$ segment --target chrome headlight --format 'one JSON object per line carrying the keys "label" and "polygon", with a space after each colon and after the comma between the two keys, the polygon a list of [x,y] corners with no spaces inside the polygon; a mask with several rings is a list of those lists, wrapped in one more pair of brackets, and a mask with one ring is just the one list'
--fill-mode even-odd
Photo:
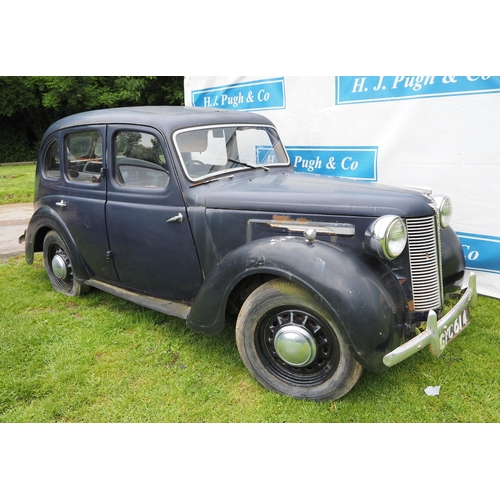
{"label": "chrome headlight", "polygon": [[441,228],[445,228],[449,225],[452,215],[452,206],[451,201],[448,197],[444,196],[434,196],[434,200],[437,206],[437,213],[439,221]]}
{"label": "chrome headlight", "polygon": [[380,257],[391,260],[399,256],[403,251],[406,245],[407,237],[406,227],[404,222],[400,217],[392,215],[387,215],[379,218],[372,223],[367,229],[365,233],[366,240],[371,249],[375,251]]}

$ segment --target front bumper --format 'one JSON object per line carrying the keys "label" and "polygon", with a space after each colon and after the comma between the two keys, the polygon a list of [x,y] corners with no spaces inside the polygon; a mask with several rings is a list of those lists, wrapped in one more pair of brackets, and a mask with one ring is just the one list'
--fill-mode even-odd
{"label": "front bumper", "polygon": [[431,353],[437,357],[441,355],[448,343],[452,340],[468,326],[470,319],[469,310],[477,305],[477,298],[476,275],[472,272],[469,278],[468,287],[465,289],[461,298],[455,306],[442,318],[438,322],[436,313],[430,310],[427,320],[427,325],[426,330],[404,344],[384,356],[383,361],[386,366],[391,367],[418,352],[424,347],[428,346]]}

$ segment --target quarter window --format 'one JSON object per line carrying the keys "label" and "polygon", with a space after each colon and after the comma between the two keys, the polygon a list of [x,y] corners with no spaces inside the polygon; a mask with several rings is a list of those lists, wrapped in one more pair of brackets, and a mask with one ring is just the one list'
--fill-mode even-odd
{"label": "quarter window", "polygon": [[54,140],[49,146],[46,151],[43,166],[43,172],[45,177],[52,179],[60,179],[60,157],[59,144],[57,140]]}
{"label": "quarter window", "polygon": [[99,131],[87,131],[83,132],[78,132],[67,135],[65,140],[66,154],[66,174],[71,181],[80,182],[96,183],[100,181],[101,177],[101,170],[103,166],[102,155],[102,137]]}
{"label": "quarter window", "polygon": [[159,189],[165,188],[169,181],[169,175],[166,168],[166,162],[163,150],[158,139],[154,135],[147,133],[132,131],[120,131],[114,137],[114,159],[115,163],[114,176],[116,181],[121,185],[126,186]]}

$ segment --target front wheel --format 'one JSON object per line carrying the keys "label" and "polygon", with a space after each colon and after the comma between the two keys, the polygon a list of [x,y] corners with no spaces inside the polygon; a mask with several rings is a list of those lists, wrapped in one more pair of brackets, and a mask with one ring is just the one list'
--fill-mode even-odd
{"label": "front wheel", "polygon": [[338,399],[351,390],[359,379],[363,370],[362,366],[355,360],[326,309],[306,291],[296,285],[283,280],[274,280],[264,284],[251,293],[241,308],[236,325],[236,341],[241,358],[249,371],[262,385],[271,390],[299,399],[316,400],[321,401]]}
{"label": "front wheel", "polygon": [[69,296],[79,296],[88,293],[92,288],[88,286],[79,284],[75,279],[73,263],[70,254],[64,241],[56,231],[52,230],[46,234],[43,244],[43,252],[46,271],[50,281],[54,289],[59,292]]}

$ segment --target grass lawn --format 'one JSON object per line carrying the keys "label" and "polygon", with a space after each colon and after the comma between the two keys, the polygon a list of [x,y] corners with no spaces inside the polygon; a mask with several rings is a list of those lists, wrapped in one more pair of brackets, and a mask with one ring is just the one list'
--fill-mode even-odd
{"label": "grass lawn", "polygon": [[[323,403],[299,401],[267,391],[252,378],[241,361],[235,344],[234,325],[229,324],[221,335],[213,337],[197,334],[187,329],[185,322],[132,304],[98,291],[79,298],[70,298],[53,291],[46,275],[41,256],[37,255],[34,266],[27,266],[23,256],[0,260],[0,422],[354,422],[500,422],[500,374],[498,368],[500,353],[500,300],[480,297],[478,307],[473,310],[472,325],[448,347],[442,357],[435,359],[426,350],[383,373],[365,372],[355,388],[340,401]],[[31,202],[33,198],[34,165],[0,167],[0,203]],[[439,396],[428,397],[423,390],[429,386],[441,386]]]}
{"label": "grass lawn", "polygon": [[[323,403],[299,401],[267,391],[254,381],[240,360],[235,343],[233,325],[228,325],[221,335],[213,337],[197,334],[187,329],[184,322],[132,304],[98,291],[79,298],[69,298],[52,290],[39,255],[31,267],[20,256],[0,261],[0,422],[371,422],[500,422],[500,374],[498,368],[500,349],[500,301],[481,296],[474,312],[472,325],[450,345],[441,358],[435,359],[426,350],[383,373],[365,372],[356,387],[340,401]],[[423,392],[426,387],[440,385],[440,396],[430,397]]]}
{"label": "grass lawn", "polygon": [[33,202],[33,191],[35,179],[35,170],[36,164],[28,165],[0,166],[0,205],[16,203],[24,203]]}

